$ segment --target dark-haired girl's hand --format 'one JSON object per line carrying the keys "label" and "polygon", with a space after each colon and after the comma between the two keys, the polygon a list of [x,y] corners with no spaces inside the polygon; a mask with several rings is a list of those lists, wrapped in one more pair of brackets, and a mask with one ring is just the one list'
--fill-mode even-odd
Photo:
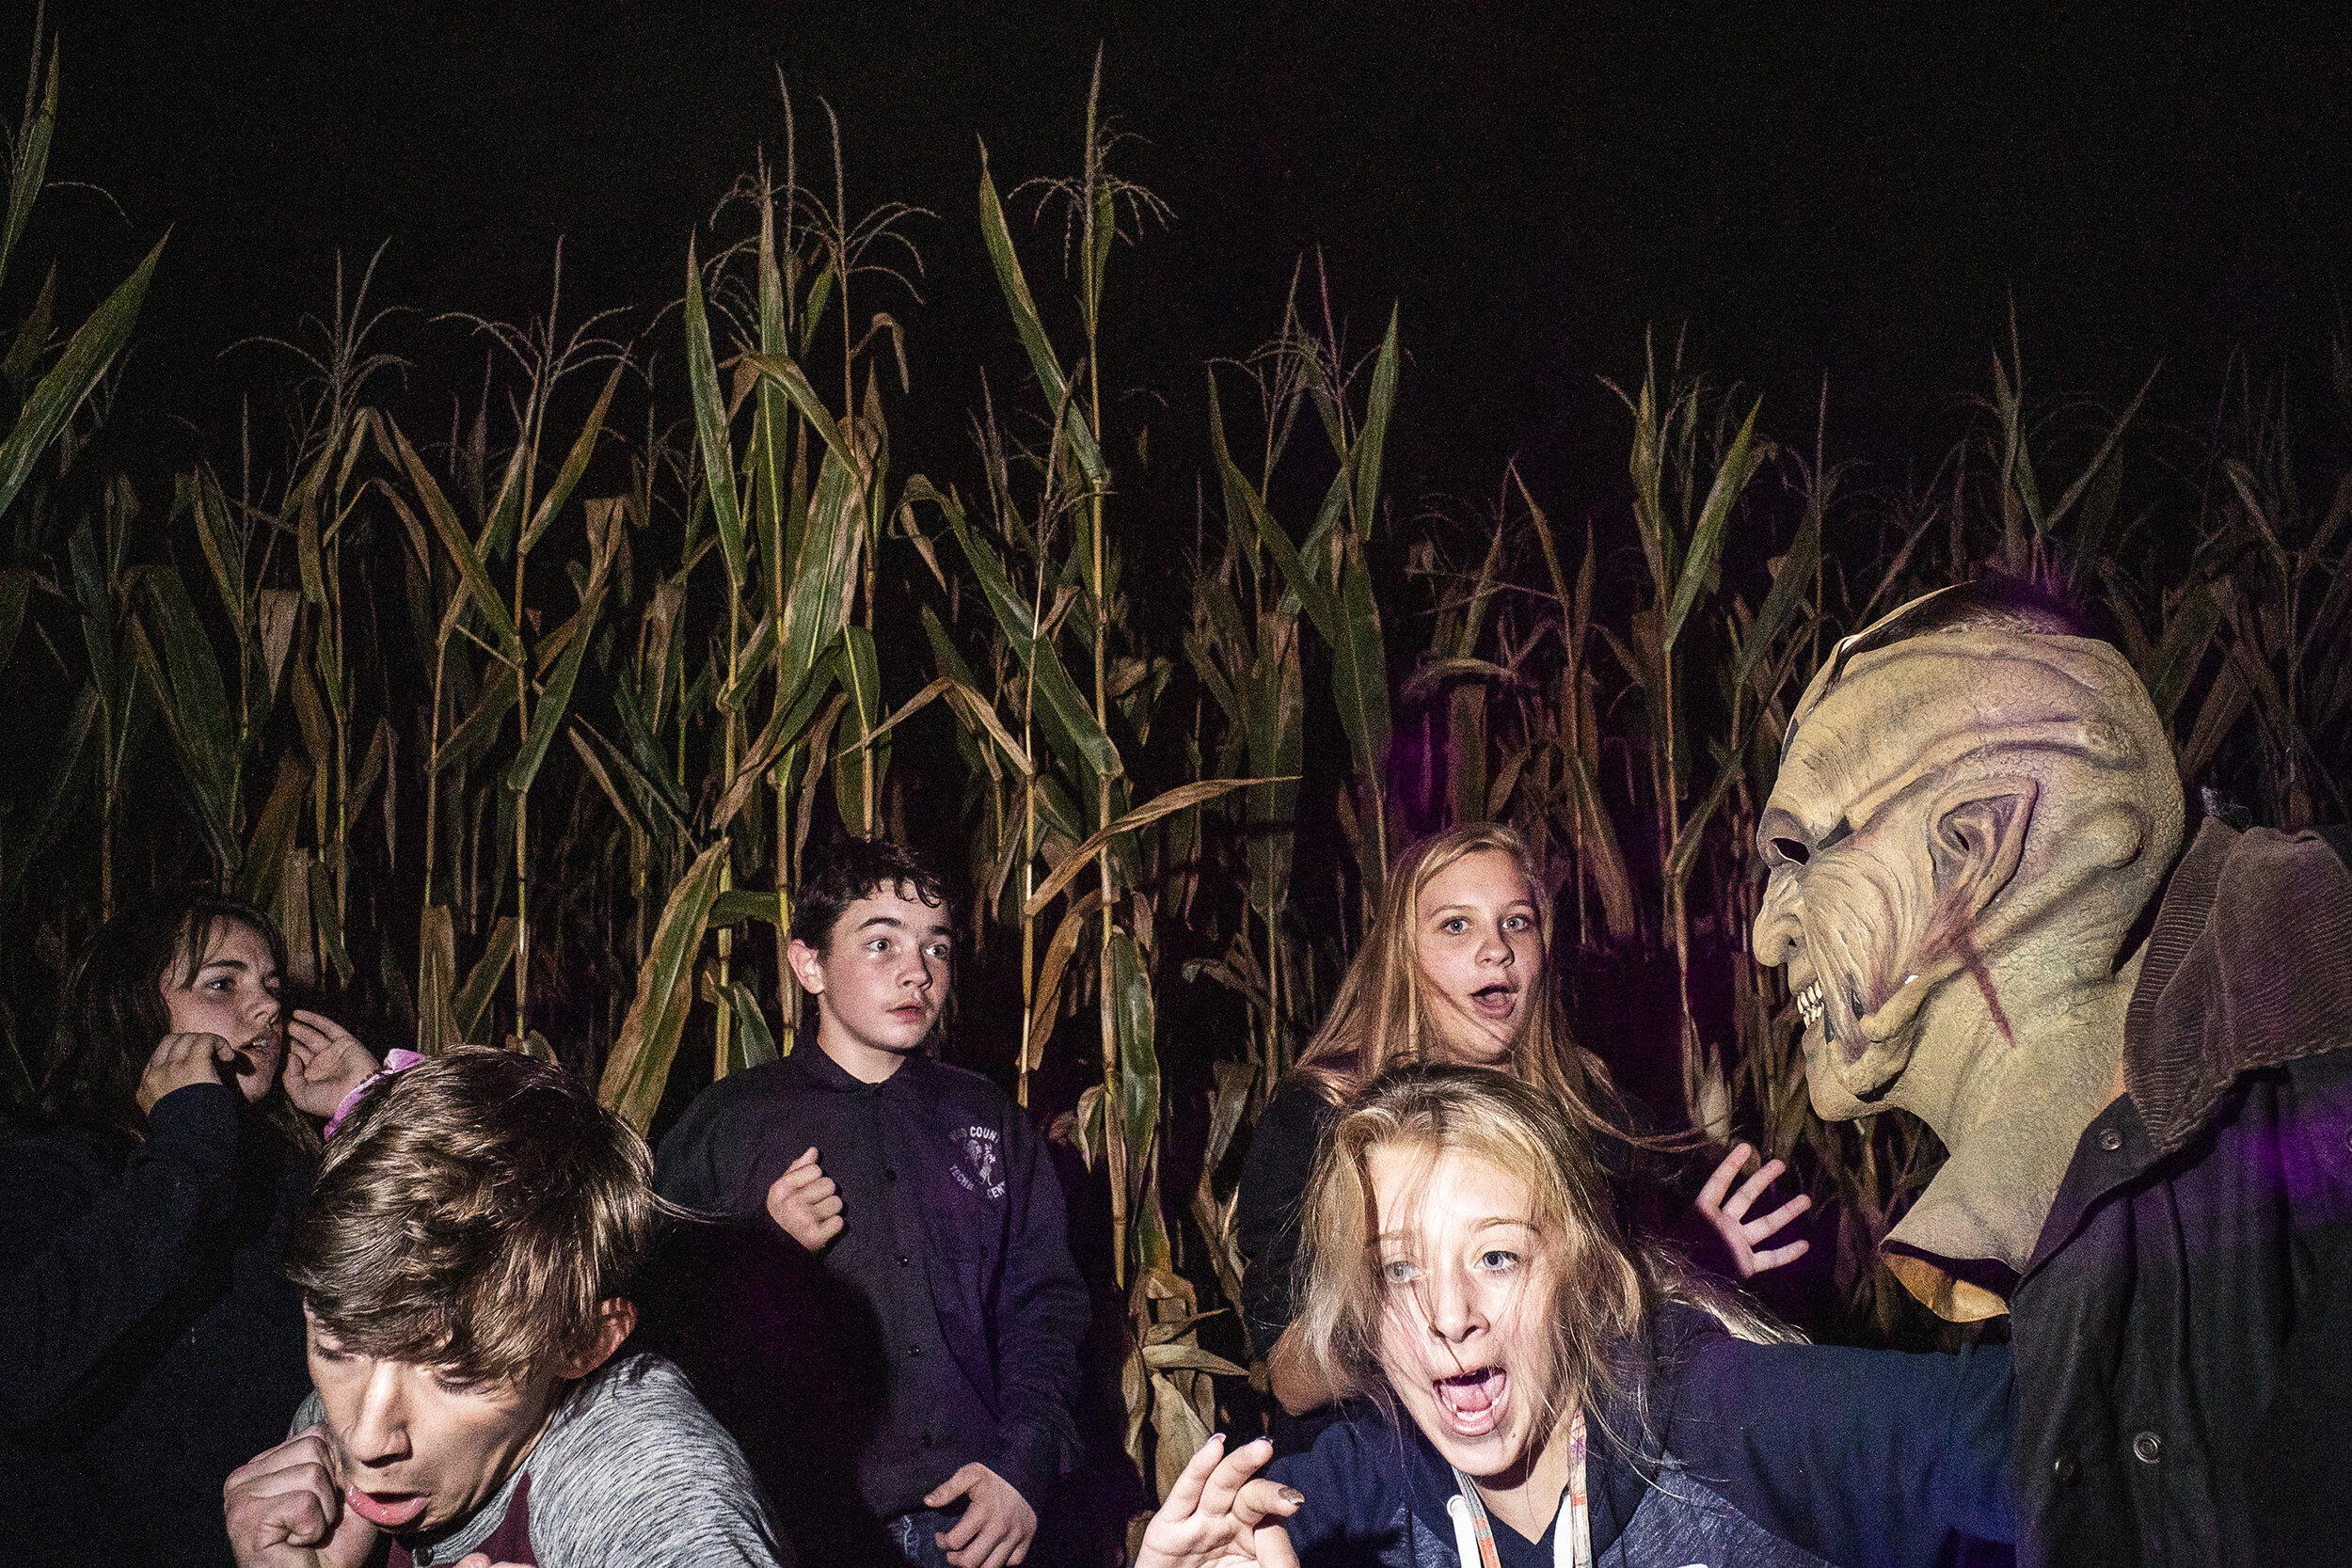
{"label": "dark-haired girl's hand", "polygon": [[378,1060],[354,1036],[327,1017],[313,1011],[299,1009],[293,1013],[287,1028],[288,1051],[282,1079],[288,1097],[303,1113],[321,1119],[331,1117],[345,1097],[379,1069]]}
{"label": "dark-haired girl's hand", "polygon": [[172,1091],[196,1084],[218,1084],[226,1082],[239,1057],[236,1048],[219,1035],[208,1033],[181,1033],[166,1036],[149,1058],[134,1096],[142,1115],[151,1113],[157,1102]]}

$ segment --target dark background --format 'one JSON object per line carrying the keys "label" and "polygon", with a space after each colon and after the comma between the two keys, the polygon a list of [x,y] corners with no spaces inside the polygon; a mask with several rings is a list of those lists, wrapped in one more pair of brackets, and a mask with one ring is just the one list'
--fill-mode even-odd
{"label": "dark background", "polygon": [[[1398,499],[1491,495],[1514,455],[1557,517],[1621,495],[1627,421],[1597,377],[1638,378],[1645,325],[1712,376],[1762,393],[1765,428],[1808,446],[1825,376],[1829,451],[1888,481],[1942,455],[2016,314],[2030,389],[2121,406],[2158,360],[2157,417],[2186,423],[2210,407],[2236,348],[2261,374],[2321,372],[2338,322],[2352,150],[2345,24],[2336,8],[2146,7],[1540,7],[1462,0],[1424,7],[711,4],[130,6],[59,0],[46,13],[63,46],[63,99],[50,177],[104,189],[51,191],[6,286],[8,319],[61,255],[61,319],[75,320],[168,228],[119,407],[162,461],[234,454],[238,397],[279,380],[288,362],[229,343],[328,309],[338,251],[357,269],[389,237],[374,301],[415,308],[384,340],[417,364],[396,403],[413,424],[480,379],[487,344],[430,315],[453,309],[519,321],[545,309],[561,238],[566,320],[626,305],[632,332],[682,291],[687,242],[740,172],[785,141],[779,71],[799,109],[802,176],[826,175],[822,96],[839,112],[852,211],[896,198],[939,214],[917,222],[926,304],[869,284],[855,303],[906,322],[915,388],[891,410],[900,470],[955,466],[984,365],[1001,394],[1025,372],[978,239],[974,195],[983,137],[1000,186],[1075,171],[1089,65],[1104,45],[1106,109],[1133,135],[1120,166],[1170,205],[1173,226],[1113,260],[1104,377],[1152,427],[1153,488],[1189,501],[1201,445],[1201,361],[1245,353],[1274,331],[1295,261],[1319,246],[1349,346],[1369,351],[1396,303],[1409,356],[1389,471]],[[1015,230],[1066,353],[1074,338],[1053,277],[1060,223],[1030,229],[1025,202]],[[24,7],[0,40],[31,40]]]}

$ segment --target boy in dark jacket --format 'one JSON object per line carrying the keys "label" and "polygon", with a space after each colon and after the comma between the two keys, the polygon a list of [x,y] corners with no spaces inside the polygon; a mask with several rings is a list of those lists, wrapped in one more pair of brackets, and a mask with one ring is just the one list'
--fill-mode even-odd
{"label": "boy in dark jacket", "polygon": [[702,1095],[660,1148],[658,1183],[663,1197],[728,1222],[685,1239],[672,1282],[687,1308],[669,1313],[674,1346],[761,1472],[804,1549],[828,1560],[1001,1568],[1026,1557],[1043,1493],[1076,1455],[1072,1406],[1089,1307],[1068,1251],[1059,1185],[1028,1117],[987,1079],[934,1061],[924,1051],[949,991],[953,937],[945,888],[922,858],[889,842],[850,840],[797,893],[788,956],[797,981],[816,1001],[815,1047],[723,1079]]}

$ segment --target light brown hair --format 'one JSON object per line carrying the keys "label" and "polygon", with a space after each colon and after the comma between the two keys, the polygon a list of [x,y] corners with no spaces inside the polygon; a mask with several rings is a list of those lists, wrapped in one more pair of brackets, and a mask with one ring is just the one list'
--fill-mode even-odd
{"label": "light brown hair", "polygon": [[1650,1448],[1651,1324],[1661,1307],[1673,1301],[1708,1312],[1738,1337],[1770,1343],[1797,1338],[1736,1297],[1696,1280],[1670,1252],[1630,1246],[1614,1215],[1608,1185],[1581,1129],[1538,1087],[1483,1068],[1419,1066],[1395,1070],[1368,1086],[1342,1115],[1326,1139],[1304,1198],[1299,1329],[1304,1353],[1341,1397],[1368,1397],[1394,1414],[1394,1397],[1377,1362],[1381,1322],[1392,1297],[1381,1270],[1377,1236],[1395,1217],[1377,1214],[1369,1160],[1374,1148],[1406,1149],[1429,1163],[1450,1153],[1482,1160],[1524,1186],[1538,1249],[1536,1277],[1549,1291],[1553,1386],[1537,1393],[1553,1425],[1581,1403],[1598,1436],[1634,1453]]}
{"label": "light brown hair", "polygon": [[584,1354],[596,1342],[603,1303],[621,1294],[654,1247],[662,1208],[652,1188],[653,1159],[642,1138],[560,1067],[505,1052],[460,1048],[378,1084],[330,1142],[310,1200],[295,1227],[286,1269],[326,1333],[358,1354],[444,1367],[471,1380],[514,1380],[543,1362]]}
{"label": "light brown hair", "polygon": [[1511,1049],[1508,1072],[1562,1101],[1572,1117],[1590,1131],[1617,1134],[1618,1100],[1600,1064],[1577,1046],[1565,1021],[1551,955],[1552,904],[1525,838],[1505,824],[1484,822],[1461,825],[1417,842],[1404,852],[1388,877],[1379,910],[1342,983],[1327,1021],[1300,1054],[1292,1075],[1335,1104],[1393,1067],[1426,1061],[1441,1036],[1417,954],[1419,899],[1423,890],[1449,867],[1477,853],[1495,852],[1509,856],[1528,885],[1545,960],[1527,999],[1527,1021]]}

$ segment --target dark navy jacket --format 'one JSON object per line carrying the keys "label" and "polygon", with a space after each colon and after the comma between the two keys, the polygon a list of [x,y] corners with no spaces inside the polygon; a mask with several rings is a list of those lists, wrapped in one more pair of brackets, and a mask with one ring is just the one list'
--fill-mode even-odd
{"label": "dark navy jacket", "polygon": [[293,1218],[310,1187],[315,1168],[227,1085],[199,1083],[167,1093],[151,1110],[146,1139],[122,1161],[109,1160],[65,1132],[0,1125],[0,1564],[70,1562],[211,1565],[229,1560],[221,1491],[230,1471],[284,1438],[286,1420],[309,1387],[299,1295],[281,1275]]}
{"label": "dark navy jacket", "polygon": [[[1652,1393],[1655,1448],[1665,1463],[1633,1463],[1595,1433],[1587,1471],[1593,1545],[1597,1568],[1930,1568],[1963,1538],[2006,1542],[2014,1530],[2009,1479],[2011,1391],[2007,1347],[1979,1347],[1951,1356],[1739,1341],[1692,1310],[1671,1307],[1658,1325],[1659,1372]],[[1371,1417],[1328,1429],[1310,1453],[1275,1462],[1268,1473],[1303,1493],[1307,1502],[1287,1527],[1305,1568],[1377,1563],[1384,1568],[1463,1568],[1448,1503],[1457,1491],[1449,1466],[1408,1420],[1403,1432]],[[1552,1561],[1549,1541],[1528,1544],[1499,1522],[1494,1528],[1504,1563]]]}
{"label": "dark navy jacket", "polygon": [[[726,1077],[703,1093],[661,1144],[658,1180],[662,1196],[727,1223],[692,1228],[668,1268],[668,1300],[651,1341],[681,1363],[789,1514],[815,1491],[862,1494],[869,1513],[909,1512],[967,1460],[988,1465],[1035,1504],[1077,1454],[1073,1409],[1089,1299],[1069,1253],[1059,1182],[1028,1117],[986,1078],[915,1055],[881,1085],[860,1083],[812,1045],[783,1060]],[[765,1214],[768,1187],[811,1146],[843,1198],[844,1231],[819,1259],[808,1255]],[[795,1519],[803,1548],[835,1527]]]}

